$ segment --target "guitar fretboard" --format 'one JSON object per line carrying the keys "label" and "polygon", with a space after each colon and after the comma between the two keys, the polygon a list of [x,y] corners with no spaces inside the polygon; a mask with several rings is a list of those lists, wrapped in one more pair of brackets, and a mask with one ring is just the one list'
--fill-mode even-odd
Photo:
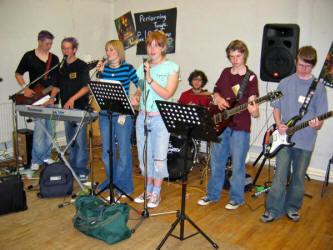
{"label": "guitar fretboard", "polygon": [[[309,126],[309,122],[310,120],[307,121],[302,123],[301,123],[293,127],[287,129],[287,133],[289,136],[294,134],[295,132],[308,126]],[[317,117],[319,121],[321,121],[331,117],[332,115],[333,117],[333,111],[330,111]]]}

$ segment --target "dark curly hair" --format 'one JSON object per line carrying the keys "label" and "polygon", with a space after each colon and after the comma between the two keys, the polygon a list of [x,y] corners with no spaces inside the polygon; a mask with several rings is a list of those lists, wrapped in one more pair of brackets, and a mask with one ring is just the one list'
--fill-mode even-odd
{"label": "dark curly hair", "polygon": [[188,79],[189,83],[190,86],[194,86],[192,84],[192,80],[196,77],[200,76],[202,80],[202,86],[200,87],[204,87],[208,81],[208,79],[206,75],[203,71],[199,70],[194,70],[190,75]]}

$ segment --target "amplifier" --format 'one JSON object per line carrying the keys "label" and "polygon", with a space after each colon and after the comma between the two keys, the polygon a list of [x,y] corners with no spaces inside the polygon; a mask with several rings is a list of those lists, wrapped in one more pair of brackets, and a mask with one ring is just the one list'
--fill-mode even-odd
{"label": "amplifier", "polygon": [[17,133],[17,139],[18,147],[16,147],[16,142],[13,136],[14,146],[14,150],[15,155],[14,156],[16,155],[16,151],[17,149],[18,161],[19,165],[28,165],[28,167],[31,163],[32,141],[33,143],[33,130],[27,129],[18,129]]}

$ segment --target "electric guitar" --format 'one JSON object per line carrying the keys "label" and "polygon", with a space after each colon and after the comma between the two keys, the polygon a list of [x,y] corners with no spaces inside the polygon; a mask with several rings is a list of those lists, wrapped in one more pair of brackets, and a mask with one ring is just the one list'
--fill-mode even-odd
{"label": "electric guitar", "polygon": [[[23,95],[25,94],[18,94],[16,97],[16,105],[31,105],[37,101],[42,98],[46,95],[52,90],[53,86],[51,85],[45,88],[42,84],[37,84],[33,89],[33,91],[36,93],[31,97],[27,97]],[[97,65],[98,61],[99,60],[94,60],[87,63],[89,70],[93,69]]]}
{"label": "electric guitar", "polygon": [[[216,131],[217,135],[220,135],[228,126],[232,126],[233,124],[231,117],[236,114],[241,112],[247,109],[249,102],[248,102],[239,106],[226,110],[220,110],[217,105],[212,105],[209,109],[211,118],[212,118],[215,131]],[[283,93],[280,91],[273,91],[262,97],[259,97],[255,99],[255,103],[260,104],[269,101],[273,101],[282,97]],[[230,106],[234,106],[236,103],[236,99],[231,99],[233,100],[229,100],[229,102]]]}
{"label": "electric guitar", "polygon": [[[294,126],[288,128],[285,134],[281,135],[278,130],[276,126],[276,124],[273,124],[270,129],[266,132],[264,141],[263,145],[264,155],[266,158],[270,158],[276,155],[277,153],[281,148],[286,146],[291,147],[295,145],[295,143],[294,142],[290,142],[291,137],[295,134],[295,132],[301,129],[305,128],[309,126],[309,122],[310,120],[304,122]],[[327,119],[333,116],[333,111],[329,111],[329,112],[322,114],[317,117],[319,121]]]}

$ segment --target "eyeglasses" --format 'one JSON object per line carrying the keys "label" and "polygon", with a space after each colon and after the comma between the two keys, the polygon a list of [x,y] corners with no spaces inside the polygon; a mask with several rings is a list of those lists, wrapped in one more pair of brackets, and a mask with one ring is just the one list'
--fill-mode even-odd
{"label": "eyeglasses", "polygon": [[310,69],[314,66],[310,64],[304,65],[306,64],[304,64],[297,63],[297,67],[301,68]]}

